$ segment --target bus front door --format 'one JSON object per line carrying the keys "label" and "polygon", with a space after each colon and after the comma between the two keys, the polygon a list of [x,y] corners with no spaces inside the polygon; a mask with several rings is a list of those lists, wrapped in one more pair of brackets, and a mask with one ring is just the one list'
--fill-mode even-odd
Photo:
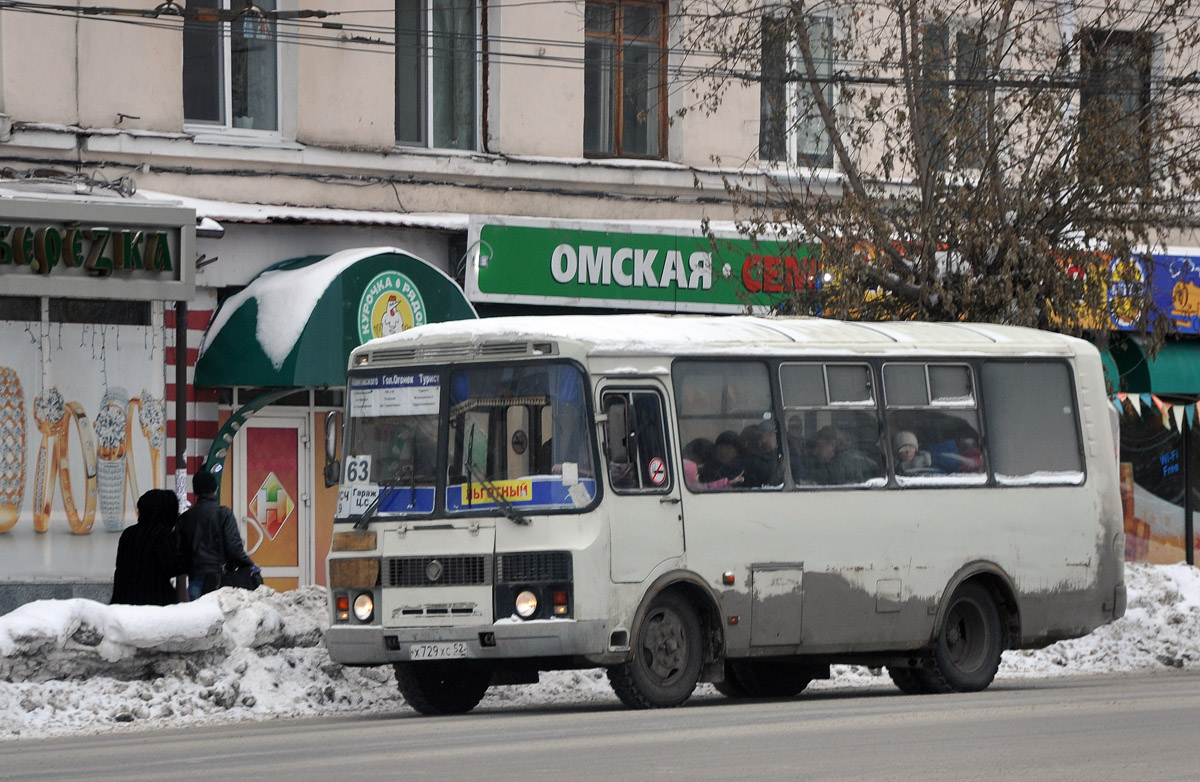
{"label": "bus front door", "polygon": [[613,582],[636,583],[645,580],[659,565],[683,556],[683,523],[679,481],[667,450],[668,435],[664,413],[666,396],[661,386],[654,381],[632,382],[623,380],[620,385],[607,385],[599,390],[599,408],[604,415],[603,435],[609,494],[606,504],[610,535],[611,575]]}

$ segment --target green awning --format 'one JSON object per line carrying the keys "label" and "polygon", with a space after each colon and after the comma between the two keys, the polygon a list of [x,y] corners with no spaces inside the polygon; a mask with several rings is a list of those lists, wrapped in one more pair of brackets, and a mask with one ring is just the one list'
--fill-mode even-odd
{"label": "green awning", "polygon": [[1130,337],[1116,342],[1108,348],[1120,381],[1113,390],[1130,393],[1150,393],[1172,395],[1200,395],[1200,342],[1186,341],[1171,341],[1164,344],[1152,359],[1138,342]]}
{"label": "green awning", "polygon": [[476,318],[477,314],[457,284],[436,267],[399,249],[385,247],[343,251],[329,256],[310,256],[277,263],[255,277],[246,288],[222,303],[204,337],[194,373],[196,387],[250,386],[283,388],[343,386],[350,352],[369,339],[427,323]]}

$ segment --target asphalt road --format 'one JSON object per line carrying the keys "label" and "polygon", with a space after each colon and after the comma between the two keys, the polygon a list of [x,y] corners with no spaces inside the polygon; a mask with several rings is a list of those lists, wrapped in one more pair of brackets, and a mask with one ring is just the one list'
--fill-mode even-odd
{"label": "asphalt road", "polygon": [[679,710],[645,712],[582,704],[483,710],[459,717],[424,718],[409,714],[278,721],[66,738],[0,742],[0,780],[111,780],[409,780],[717,780],[735,782],[746,779],[877,780],[1192,780],[1200,778],[1200,673],[1166,670],[1154,675],[1087,677],[1000,682],[979,695],[906,696],[887,686],[807,693],[789,701],[735,702],[717,696],[694,700]]}

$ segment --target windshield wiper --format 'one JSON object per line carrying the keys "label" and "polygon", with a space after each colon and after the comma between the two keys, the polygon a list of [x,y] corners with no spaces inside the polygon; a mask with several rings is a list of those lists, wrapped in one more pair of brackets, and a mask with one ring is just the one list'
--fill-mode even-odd
{"label": "windshield wiper", "polygon": [[[491,481],[482,475],[473,460],[467,459],[466,465],[472,477],[483,486],[490,499],[498,505],[509,519],[519,525],[530,525],[530,520],[521,514],[512,503],[507,500]],[[467,495],[470,496],[470,488]]]}
{"label": "windshield wiper", "polygon": [[354,524],[354,529],[363,530],[367,528],[371,519],[376,513],[382,501],[399,487],[396,481],[381,484],[380,489],[374,499],[370,504],[363,512],[360,517]]}

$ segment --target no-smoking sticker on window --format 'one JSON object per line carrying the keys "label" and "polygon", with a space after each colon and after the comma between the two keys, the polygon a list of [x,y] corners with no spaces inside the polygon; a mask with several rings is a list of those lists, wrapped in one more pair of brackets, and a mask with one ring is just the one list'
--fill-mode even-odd
{"label": "no-smoking sticker on window", "polygon": [[661,458],[655,457],[650,460],[648,465],[648,469],[650,481],[655,485],[661,485],[665,483],[667,476],[665,464]]}

